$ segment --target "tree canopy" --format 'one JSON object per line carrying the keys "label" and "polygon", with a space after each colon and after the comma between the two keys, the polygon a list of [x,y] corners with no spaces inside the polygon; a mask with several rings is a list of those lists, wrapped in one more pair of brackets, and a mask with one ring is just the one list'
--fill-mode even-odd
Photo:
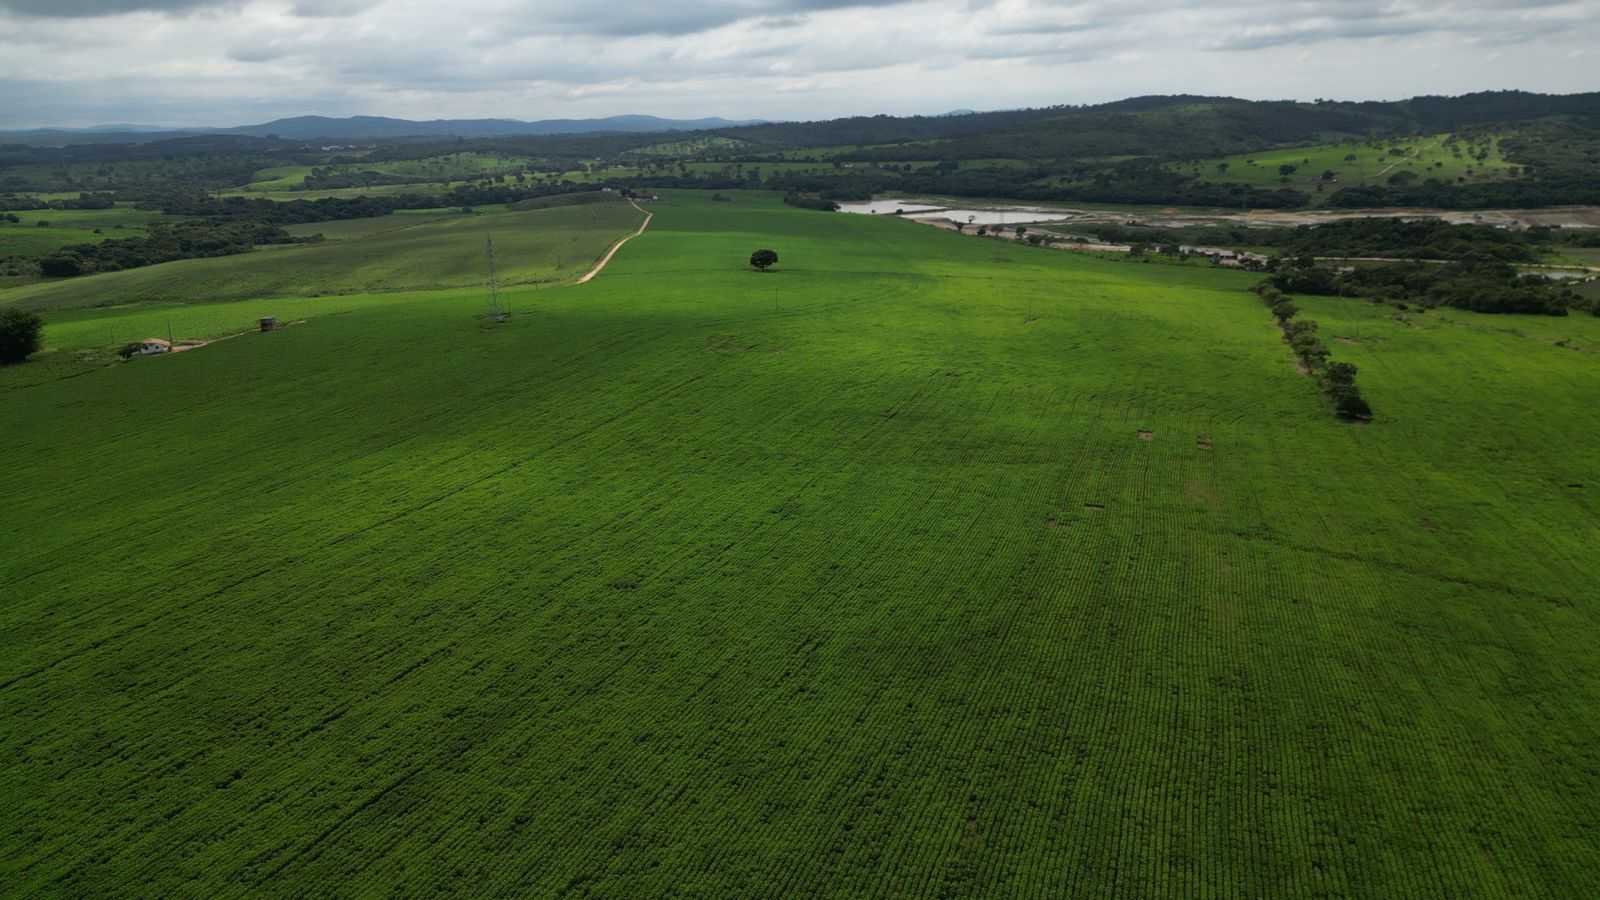
{"label": "tree canopy", "polygon": [[0,308],[0,365],[8,365],[22,362],[41,348],[43,321],[37,314],[14,307]]}

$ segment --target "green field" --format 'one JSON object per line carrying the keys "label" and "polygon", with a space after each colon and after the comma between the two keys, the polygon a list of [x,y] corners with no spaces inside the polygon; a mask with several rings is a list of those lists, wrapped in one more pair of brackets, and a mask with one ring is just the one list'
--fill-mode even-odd
{"label": "green field", "polygon": [[[520,171],[535,161],[529,157],[480,152],[458,152],[411,160],[391,160],[334,162],[321,167],[335,174],[353,175],[368,172],[412,178],[419,184],[444,183]],[[305,165],[266,168],[257,172],[254,180],[240,190],[252,193],[274,193],[298,190],[316,167]]]}
{"label": "green field", "polygon": [[128,205],[105,210],[47,210],[13,211],[20,223],[0,223],[0,257],[10,256],[35,257],[44,256],[64,246],[142,235],[148,222],[163,218],[159,212],[137,210]]}
{"label": "green field", "polygon": [[[513,290],[514,319],[486,325],[479,291],[396,294],[288,329],[1,392],[0,696],[4,697],[0,893],[16,896],[448,895],[642,897],[1584,897],[1600,895],[1596,541],[1600,541],[1600,319],[1496,317],[1446,310],[1398,320],[1394,308],[1309,297],[1302,303],[1379,413],[1369,426],[1339,424],[1238,272],[1101,259],[966,237],[891,218],[800,212],[758,195],[668,194],[603,275],[582,287]],[[256,261],[317,248],[224,259],[212,282],[257,284]],[[780,251],[778,270],[758,275],[743,263],[761,245]]]}
{"label": "green field", "polygon": [[185,260],[161,265],[21,287],[0,294],[0,301],[41,309],[179,302],[193,303],[275,296],[359,293],[482,285],[486,278],[484,242],[488,235],[495,239],[501,283],[508,285],[561,281],[586,271],[618,236],[636,226],[642,217],[631,205],[620,202],[431,219],[426,216],[398,215],[351,223],[324,223],[296,231],[330,232],[349,238],[302,246],[274,246],[236,257]]}
{"label": "green field", "polygon": [[271,167],[258,171],[255,175],[256,180],[243,186],[242,190],[252,192],[266,192],[289,191],[302,184],[305,177],[311,173],[313,166],[305,165]]}
{"label": "green field", "polygon": [[[1193,163],[1173,164],[1176,170],[1210,181],[1241,184],[1264,189],[1290,188],[1318,196],[1344,187],[1386,184],[1399,173],[1410,173],[1418,183],[1430,179],[1474,182],[1503,180],[1513,176],[1501,153],[1499,139],[1491,135],[1470,138],[1451,135],[1434,135],[1416,138],[1350,142],[1264,151]],[[1279,169],[1286,164],[1297,167],[1286,176]],[[1326,182],[1324,174],[1331,171],[1336,178]]]}
{"label": "green field", "polygon": [[748,142],[716,135],[704,135],[696,137],[662,141],[625,152],[624,156],[663,157],[686,157],[717,152],[736,152],[748,146]]}

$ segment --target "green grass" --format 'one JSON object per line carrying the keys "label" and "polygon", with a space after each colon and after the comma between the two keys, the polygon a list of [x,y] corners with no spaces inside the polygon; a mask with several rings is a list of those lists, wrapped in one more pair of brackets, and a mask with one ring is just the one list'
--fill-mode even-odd
{"label": "green grass", "polygon": [[[106,210],[49,210],[15,211],[20,223],[0,223],[0,257],[15,255],[34,258],[47,255],[64,246],[142,235],[147,223],[165,218],[158,212],[138,210],[124,206]],[[39,222],[49,223],[41,228]]]}
{"label": "green grass", "polygon": [[[750,194],[726,205],[675,192],[600,278],[584,286],[531,292],[510,324],[487,327],[471,292],[402,296],[306,325],[1,393],[0,691],[6,700],[0,882],[14,896],[323,894],[532,896],[1577,897],[1600,893],[1600,840],[1591,824],[1600,774],[1594,548],[1600,537],[1600,355],[1553,345],[1558,334],[1600,344],[1600,322],[1430,313],[1410,326],[1356,300],[1301,303],[1352,362],[1380,417],[1368,427],[1336,423],[1238,273],[1112,261],[963,237],[898,220],[794,211]],[[743,262],[757,245],[780,250],[779,271],[756,275]]]}
{"label": "green grass", "polygon": [[[1512,177],[1496,136],[1464,137],[1442,134],[1406,139],[1384,139],[1368,142],[1358,141],[1264,151],[1192,163],[1174,164],[1175,169],[1213,182],[1241,184],[1264,189],[1291,188],[1322,198],[1343,187],[1387,184],[1389,179],[1402,172],[1412,173],[1418,183],[1433,178],[1449,182],[1464,179],[1470,182],[1503,180]],[[1330,170],[1336,174],[1337,182],[1323,182],[1322,175]],[[1282,165],[1294,165],[1297,170],[1286,176],[1279,172]],[[1480,161],[1474,154],[1480,149],[1487,155]]]}
{"label": "green grass", "polygon": [[[320,166],[337,174],[356,174],[367,171],[414,178],[416,184],[436,184],[519,171],[535,161],[530,157],[478,152],[461,152],[413,160],[369,161],[356,160]],[[260,193],[302,192],[297,190],[313,170],[313,166],[284,166],[264,169],[255,173],[255,181],[242,187],[241,192]],[[381,185],[390,188],[395,185]]]}
{"label": "green grass", "polygon": [[715,135],[705,135],[692,138],[664,141],[623,152],[622,156],[642,156],[683,157],[716,152],[733,152],[749,146],[749,142]]}
{"label": "green grass", "polygon": [[244,189],[219,192],[219,196],[228,197],[237,196],[278,201],[312,200],[328,198],[351,198],[408,194],[444,194],[454,188],[469,183],[465,181],[425,182],[316,190],[288,190],[260,191]]}
{"label": "green grass", "polygon": [[457,220],[470,218],[456,209],[430,211],[432,214],[420,215],[396,213],[384,216],[309,223],[286,226],[285,230],[294,235],[302,237],[320,234],[327,240],[347,240],[409,230],[425,226],[431,226],[450,220]]}
{"label": "green grass", "polygon": [[256,180],[244,186],[242,191],[259,192],[289,191],[303,184],[305,177],[311,173],[313,166],[304,165],[274,167],[263,169],[255,173]]}
{"label": "green grass", "polygon": [[351,223],[321,223],[310,231],[371,233],[314,245],[273,247],[236,257],[187,260],[143,268],[32,285],[0,292],[0,302],[40,309],[225,300],[477,286],[485,283],[484,238],[495,239],[500,281],[506,285],[560,281],[585,272],[617,237],[635,227],[642,216],[631,206],[620,202],[432,219],[409,216]]}

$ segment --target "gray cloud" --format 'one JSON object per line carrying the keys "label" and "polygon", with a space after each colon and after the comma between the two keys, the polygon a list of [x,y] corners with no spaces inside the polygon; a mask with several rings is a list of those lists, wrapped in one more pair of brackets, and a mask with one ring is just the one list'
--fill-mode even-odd
{"label": "gray cloud", "polygon": [[[76,19],[108,17],[133,13],[184,14],[206,9],[222,10],[241,7],[247,0],[0,0],[0,12],[10,12],[22,17]],[[339,17],[348,16],[377,5],[381,0],[302,0],[291,5],[290,14],[306,18]]]}
{"label": "gray cloud", "polygon": [[140,118],[183,124],[239,124],[275,110],[292,113],[545,117],[633,112],[799,118],[874,112],[919,112],[1106,100],[1141,93],[1221,93],[1245,96],[1384,97],[1511,87],[1571,91],[1596,87],[1571,60],[1600,43],[1600,0],[1167,0],[1161,3],[1102,0],[688,0],[675,6],[637,0],[601,4],[569,0],[185,0],[0,0],[0,127]]}
{"label": "gray cloud", "polygon": [[3,0],[0,4],[0,10],[7,10],[23,16],[47,18],[84,18],[108,16],[136,12],[183,13],[202,7],[228,5],[215,0]]}

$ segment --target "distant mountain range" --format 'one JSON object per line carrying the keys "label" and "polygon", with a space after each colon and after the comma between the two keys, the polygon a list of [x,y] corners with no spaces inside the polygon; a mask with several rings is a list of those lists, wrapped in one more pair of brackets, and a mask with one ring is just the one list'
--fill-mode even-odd
{"label": "distant mountain range", "polygon": [[716,117],[693,119],[672,119],[646,115],[621,115],[588,119],[553,119],[530,121],[507,119],[439,119],[422,121],[373,116],[334,117],[302,116],[279,119],[260,124],[225,128],[175,128],[122,124],[75,128],[0,130],[0,141],[36,144],[55,143],[95,143],[141,141],[185,135],[233,134],[257,137],[273,136],[287,140],[359,140],[416,137],[475,137],[571,134],[610,132],[638,133],[705,130],[765,123],[761,120],[732,120]]}

